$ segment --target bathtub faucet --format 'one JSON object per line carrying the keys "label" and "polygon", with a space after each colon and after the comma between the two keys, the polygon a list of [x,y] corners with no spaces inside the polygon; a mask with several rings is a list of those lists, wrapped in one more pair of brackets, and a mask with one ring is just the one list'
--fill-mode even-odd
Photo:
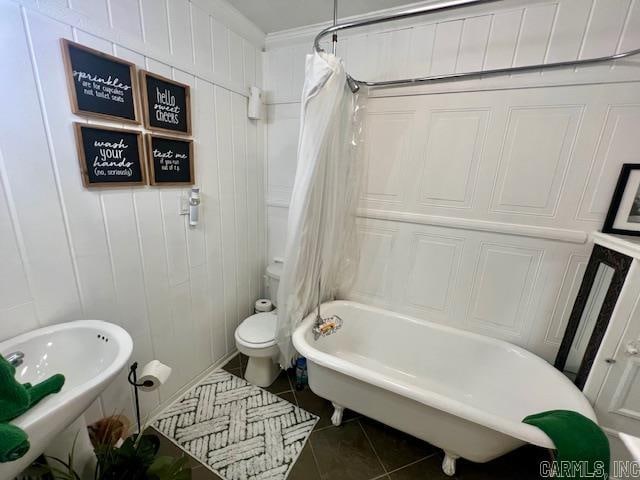
{"label": "bathtub faucet", "polygon": [[322,336],[327,336],[336,332],[342,325],[343,321],[339,316],[333,315],[327,318],[323,318],[321,314],[321,283],[319,279],[318,284],[318,299],[317,312],[312,331],[313,332],[314,340],[316,341]]}
{"label": "bathtub faucet", "polygon": [[313,329],[314,340],[318,340],[322,336],[327,336],[332,334],[336,332],[342,325],[342,319],[336,315],[332,315],[332,316],[325,319],[319,318],[321,319],[316,318]]}
{"label": "bathtub faucet", "polygon": [[319,336],[320,328],[322,324],[322,319],[320,315],[318,309],[318,312],[314,321],[313,329],[312,330],[314,334],[314,340],[317,340]]}

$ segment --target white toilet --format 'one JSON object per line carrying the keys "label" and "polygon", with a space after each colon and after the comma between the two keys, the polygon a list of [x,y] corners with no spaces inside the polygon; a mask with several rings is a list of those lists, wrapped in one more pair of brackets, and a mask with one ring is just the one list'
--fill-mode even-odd
{"label": "white toilet", "polygon": [[[276,343],[277,311],[273,311],[255,314],[245,319],[238,327],[235,332],[235,339],[238,350],[249,358],[244,377],[248,382],[261,387],[266,387],[272,384],[280,373],[280,368],[277,362],[279,351]],[[283,267],[283,263],[275,263],[268,266],[266,270],[267,287],[270,299],[276,306],[278,286]]]}

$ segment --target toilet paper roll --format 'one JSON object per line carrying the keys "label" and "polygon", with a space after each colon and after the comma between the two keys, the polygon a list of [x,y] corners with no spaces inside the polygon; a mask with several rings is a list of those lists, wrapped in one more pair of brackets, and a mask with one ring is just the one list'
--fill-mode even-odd
{"label": "toilet paper roll", "polygon": [[273,304],[270,300],[266,299],[260,299],[255,302],[255,310],[254,308],[255,313],[266,312],[272,311],[273,309]]}
{"label": "toilet paper roll", "polygon": [[157,360],[153,360],[145,365],[142,370],[141,375],[138,379],[138,383],[141,384],[140,390],[145,391],[153,391],[166,382],[170,375],[172,370],[169,366],[165,365]]}

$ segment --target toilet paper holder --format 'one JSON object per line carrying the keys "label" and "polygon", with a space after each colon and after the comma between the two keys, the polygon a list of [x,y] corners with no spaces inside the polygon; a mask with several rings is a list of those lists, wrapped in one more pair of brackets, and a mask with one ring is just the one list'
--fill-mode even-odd
{"label": "toilet paper holder", "polygon": [[140,410],[138,388],[141,387],[151,387],[153,383],[149,380],[138,384],[137,374],[138,362],[134,362],[130,367],[130,371],[128,377],[128,381],[134,388],[134,394],[136,413],[136,418],[138,429],[138,434],[141,434],[141,429]]}

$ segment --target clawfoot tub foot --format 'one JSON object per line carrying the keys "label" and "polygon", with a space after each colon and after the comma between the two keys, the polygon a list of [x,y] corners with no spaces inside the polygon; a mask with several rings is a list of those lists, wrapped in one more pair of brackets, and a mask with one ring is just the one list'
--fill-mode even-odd
{"label": "clawfoot tub foot", "polygon": [[448,476],[452,476],[455,474],[456,466],[456,461],[459,457],[456,455],[445,451],[445,456],[442,463],[442,468],[444,473]]}
{"label": "clawfoot tub foot", "polygon": [[340,406],[333,402],[332,403],[332,404],[334,408],[334,412],[331,418],[332,424],[335,426],[341,426],[344,411],[344,407]]}

